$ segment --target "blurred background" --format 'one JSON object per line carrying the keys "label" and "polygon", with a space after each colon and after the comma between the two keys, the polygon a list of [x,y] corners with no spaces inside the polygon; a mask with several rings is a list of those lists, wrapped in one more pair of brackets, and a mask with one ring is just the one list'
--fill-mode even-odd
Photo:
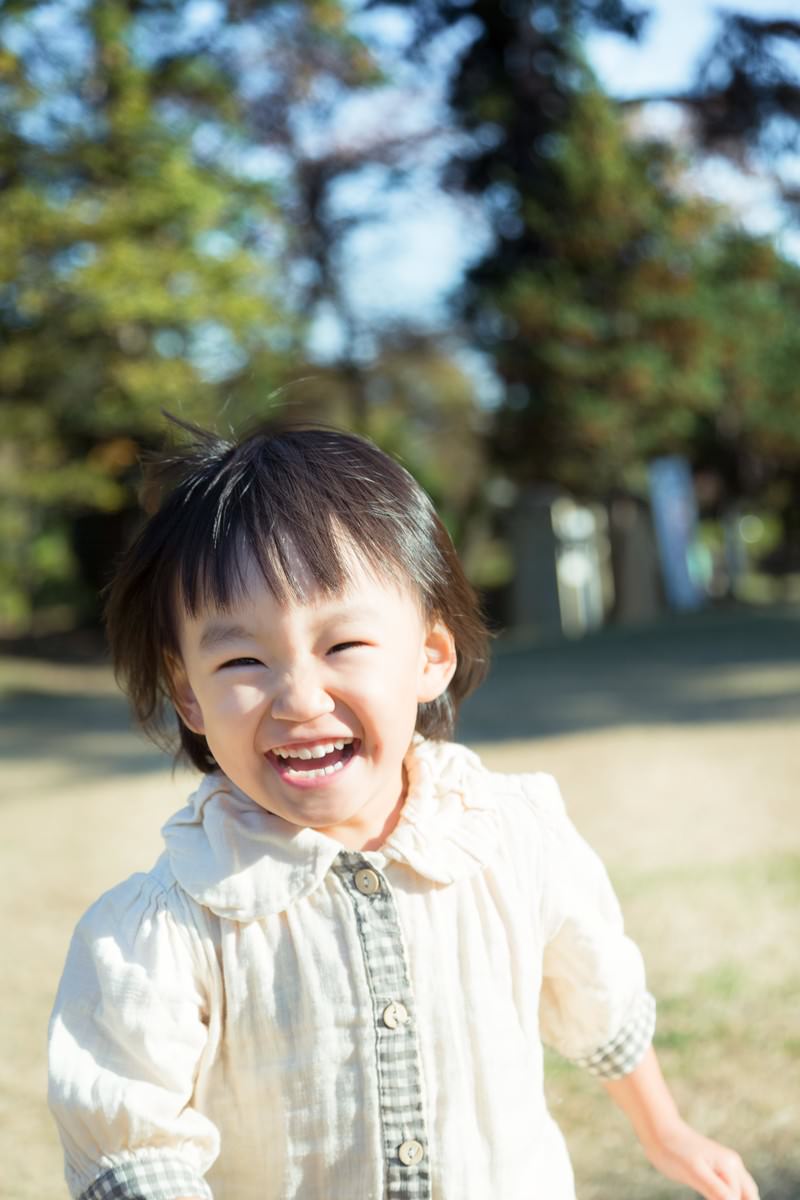
{"label": "blurred background", "polygon": [[[800,125],[800,22],[793,3],[751,3],[720,11],[706,3],[532,2],[284,2],[8,0],[0,6],[0,533],[0,633],[35,636],[97,624],[99,588],[138,520],[139,459],[165,441],[164,411],[225,430],[276,412],[323,418],[365,432],[402,458],[433,494],[499,626],[527,630],[563,626],[568,632],[733,598],[756,603],[800,599]],[[536,542],[535,588],[525,565]]]}
{"label": "blurred background", "polygon": [[[141,461],[173,436],[165,413],[227,432],[271,415],[323,420],[365,433],[403,461],[433,496],[498,635],[492,678],[465,710],[460,733],[497,767],[557,772],[579,826],[606,858],[662,1003],[658,1045],[681,1101],[708,1132],[738,1145],[772,1200],[800,1198],[800,1028],[798,1022],[800,596],[800,18],[795,0],[712,4],[702,0],[394,0],[48,0],[1,0],[0,19],[0,790],[8,835],[0,849],[8,1044],[0,1057],[3,1194],[17,1200],[61,1193],[59,1149],[44,1106],[43,1031],[72,924],[96,893],[158,853],[158,824],[183,800],[192,781],[134,735],[104,656],[99,593],[140,520]],[[582,1198],[678,1196],[649,1171],[594,1087],[553,1061],[551,1101],[572,1145]]]}

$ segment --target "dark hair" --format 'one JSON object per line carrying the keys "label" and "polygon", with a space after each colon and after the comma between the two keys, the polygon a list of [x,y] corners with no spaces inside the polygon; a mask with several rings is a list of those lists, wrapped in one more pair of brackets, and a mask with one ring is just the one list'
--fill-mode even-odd
{"label": "dark hair", "polygon": [[[169,663],[179,658],[178,605],[194,616],[206,604],[225,609],[244,588],[244,567],[251,554],[276,600],[304,599],[300,583],[292,571],[289,553],[297,552],[322,594],[336,594],[348,580],[346,546],[351,543],[374,572],[384,579],[406,578],[418,596],[426,619],[441,619],[454,634],[458,667],[444,695],[418,707],[416,729],[423,735],[439,739],[451,737],[459,704],[483,680],[488,666],[488,635],[474,592],[464,574],[450,538],[426,493],[401,465],[363,437],[323,426],[266,424],[233,442],[177,421],[193,440],[150,465],[145,491],[146,507],[157,507],[122,560],[105,596],[107,630],[117,679],[128,694],[137,720],[158,745],[175,748]],[[202,772],[217,769],[205,738],[191,731],[178,716],[179,748]]]}

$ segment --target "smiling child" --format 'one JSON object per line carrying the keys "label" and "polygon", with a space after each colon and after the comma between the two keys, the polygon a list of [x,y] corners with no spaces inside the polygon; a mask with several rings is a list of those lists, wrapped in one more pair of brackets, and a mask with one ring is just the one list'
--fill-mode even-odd
{"label": "smiling child", "polygon": [[639,952],[627,935],[603,866],[571,825],[552,777],[493,774],[451,737],[458,705],[485,675],[487,638],[476,601],[430,500],[403,468],[363,438],[323,428],[270,426],[229,444],[195,430],[195,442],[170,460],[171,487],[122,562],[108,596],[108,631],[117,671],[142,726],[157,738],[176,720],[180,750],[204,776],[188,803],[164,826],[165,851],[150,872],[135,875],[96,901],[75,931],[52,1017],[50,1102],[63,1141],[70,1194],[90,1200],[574,1200],[567,1149],[543,1099],[543,1041],[605,1081],[657,1169],[711,1200],[756,1200],[757,1188],[736,1154],[695,1132],[679,1116],[651,1048],[655,1014]]}

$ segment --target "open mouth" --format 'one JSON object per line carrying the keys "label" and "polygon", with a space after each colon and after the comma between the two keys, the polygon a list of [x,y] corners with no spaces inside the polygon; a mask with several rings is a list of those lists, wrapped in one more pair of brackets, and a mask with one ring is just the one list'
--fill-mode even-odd
{"label": "open mouth", "polygon": [[332,776],[343,770],[356,754],[359,744],[358,739],[338,739],[325,743],[317,743],[304,746],[278,747],[265,755],[281,777],[296,782],[319,780]]}

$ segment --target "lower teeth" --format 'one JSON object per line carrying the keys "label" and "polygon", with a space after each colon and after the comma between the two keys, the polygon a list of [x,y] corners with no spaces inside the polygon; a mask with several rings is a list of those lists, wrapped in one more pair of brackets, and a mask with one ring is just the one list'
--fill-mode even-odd
{"label": "lower teeth", "polygon": [[319,769],[311,770],[299,770],[289,767],[286,771],[287,775],[300,778],[309,778],[320,777],[330,775],[342,769],[345,764],[343,760],[336,763]]}

